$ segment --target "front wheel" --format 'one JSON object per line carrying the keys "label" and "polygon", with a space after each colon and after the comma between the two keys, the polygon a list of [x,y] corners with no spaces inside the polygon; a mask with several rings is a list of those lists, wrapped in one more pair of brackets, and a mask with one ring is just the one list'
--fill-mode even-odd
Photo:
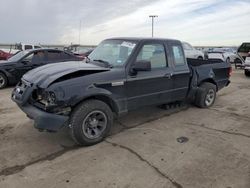
{"label": "front wheel", "polygon": [[84,102],[77,106],[75,110],[72,113],[70,119],[70,123],[69,125],[72,138],[78,145],[87,146],[93,145],[98,143],[102,141],[108,134],[109,133],[113,123],[113,114],[109,106],[105,103],[101,101],[97,100],[89,100]]}
{"label": "front wheel", "polygon": [[7,77],[2,73],[0,73],[0,89],[2,89],[6,87],[8,82]]}
{"label": "front wheel", "polygon": [[214,84],[206,82],[207,83],[203,83],[199,88],[196,95],[195,103],[198,107],[203,108],[207,108],[213,105],[216,98],[216,86]]}

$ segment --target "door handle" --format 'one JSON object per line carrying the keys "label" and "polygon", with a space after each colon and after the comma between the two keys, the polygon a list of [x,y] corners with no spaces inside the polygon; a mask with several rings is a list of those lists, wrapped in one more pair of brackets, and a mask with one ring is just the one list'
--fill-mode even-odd
{"label": "door handle", "polygon": [[173,75],[173,73],[168,73],[164,75],[164,77],[170,79]]}

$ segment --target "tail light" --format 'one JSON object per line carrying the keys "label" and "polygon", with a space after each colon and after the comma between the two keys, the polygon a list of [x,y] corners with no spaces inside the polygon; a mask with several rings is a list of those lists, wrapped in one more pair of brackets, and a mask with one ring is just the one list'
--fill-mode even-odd
{"label": "tail light", "polygon": [[232,67],[230,67],[228,72],[228,76],[231,77],[232,75],[232,71],[233,73]]}

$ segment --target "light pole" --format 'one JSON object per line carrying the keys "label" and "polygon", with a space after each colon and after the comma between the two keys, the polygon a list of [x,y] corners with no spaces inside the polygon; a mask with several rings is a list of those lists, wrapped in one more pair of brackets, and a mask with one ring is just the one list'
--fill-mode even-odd
{"label": "light pole", "polygon": [[81,27],[82,21],[80,19],[79,32],[79,44],[80,46],[81,34]]}
{"label": "light pole", "polygon": [[149,16],[152,20],[152,38],[154,35],[154,18],[158,17],[158,15],[149,15]]}

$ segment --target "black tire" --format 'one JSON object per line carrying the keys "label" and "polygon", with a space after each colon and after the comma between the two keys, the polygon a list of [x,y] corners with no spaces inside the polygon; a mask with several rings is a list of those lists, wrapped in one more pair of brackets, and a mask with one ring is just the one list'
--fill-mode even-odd
{"label": "black tire", "polygon": [[203,58],[204,57],[200,56],[199,55],[198,60],[203,60]]}
{"label": "black tire", "polygon": [[6,76],[4,76],[6,75],[0,72],[0,89],[2,89],[6,87],[8,83],[8,80]]}
{"label": "black tire", "polygon": [[250,77],[250,72],[245,70],[245,76]]}
{"label": "black tire", "polygon": [[229,56],[226,60],[226,63],[230,63],[230,59]]}
{"label": "black tire", "polygon": [[216,87],[215,85],[211,83],[206,82],[202,84],[201,84],[196,94],[195,102],[196,106],[200,107],[201,108],[207,108],[212,106],[213,105],[216,98]]}
{"label": "black tire", "polygon": [[235,68],[236,69],[242,65],[242,61],[238,58],[237,58],[234,60]]}
{"label": "black tire", "polygon": [[[70,126],[70,132],[73,140],[79,145],[84,146],[88,146],[96,144],[100,142],[108,135],[113,124],[113,114],[109,106],[105,103],[101,101],[97,100],[87,100],[77,106],[71,114],[69,128]],[[97,115],[99,113],[99,120],[97,120],[96,116],[98,115],[94,116],[96,112]],[[101,127],[101,123],[103,126],[105,123],[105,126]],[[95,133],[99,131],[101,131],[97,134]],[[95,125],[91,124],[93,123],[97,125]],[[93,135],[93,133],[95,134],[97,135]],[[101,116],[103,119],[100,118]],[[99,124],[99,129],[98,127]]]}

